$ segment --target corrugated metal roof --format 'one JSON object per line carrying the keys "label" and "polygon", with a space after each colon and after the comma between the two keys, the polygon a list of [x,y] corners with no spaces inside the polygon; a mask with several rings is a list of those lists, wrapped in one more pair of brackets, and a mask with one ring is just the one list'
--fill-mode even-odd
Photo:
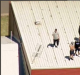
{"label": "corrugated metal roof", "polygon": [[[74,41],[74,37],[78,37],[78,29],[80,18],[80,11],[79,6],[80,8],[80,2],[78,1],[16,1],[11,1],[12,5],[16,18],[21,35],[23,40],[27,55],[28,55],[29,61],[32,69],[36,69],[53,68],[62,68],[79,67],[80,69],[80,57],[77,57],[75,56],[73,61],[70,61],[65,58],[65,56],[69,56],[69,43],[72,41]],[[47,46],[49,43],[53,43],[53,41],[52,34],[55,28],[57,28],[60,35],[60,44],[58,48],[55,48],[51,47],[47,48]],[[41,25],[35,25],[35,21],[40,21],[41,23]],[[38,55],[39,56],[35,57],[38,49],[41,51]],[[41,49],[38,48],[41,47]]]}

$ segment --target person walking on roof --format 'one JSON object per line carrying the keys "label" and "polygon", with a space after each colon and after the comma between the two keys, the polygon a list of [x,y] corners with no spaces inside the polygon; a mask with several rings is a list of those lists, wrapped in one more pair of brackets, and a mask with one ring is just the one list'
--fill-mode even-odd
{"label": "person walking on roof", "polygon": [[[60,40],[59,36],[59,32],[58,34],[57,30],[56,28],[52,35],[53,37],[54,46],[57,47],[59,44],[59,38]],[[57,45],[56,46],[56,44],[57,44]]]}

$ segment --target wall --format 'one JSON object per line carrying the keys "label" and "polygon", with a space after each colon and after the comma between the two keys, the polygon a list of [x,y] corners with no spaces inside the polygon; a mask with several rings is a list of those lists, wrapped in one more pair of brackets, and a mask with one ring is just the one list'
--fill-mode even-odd
{"label": "wall", "polygon": [[19,30],[17,26],[17,24],[14,13],[13,14],[13,10],[11,4],[9,4],[9,34],[10,36],[12,30],[12,35],[16,38],[19,43],[20,41],[20,35]]}
{"label": "wall", "polygon": [[[20,30],[19,30],[16,19],[14,13],[13,9],[11,4],[9,4],[9,36],[12,30],[12,34],[19,43],[21,39],[21,37]],[[25,71],[26,75],[30,75],[28,73],[31,71],[30,68],[29,62],[25,51],[25,47],[24,46],[22,41],[22,50],[24,59],[24,63],[26,72]],[[29,69],[27,72],[28,67]]]}
{"label": "wall", "polygon": [[50,69],[38,70],[32,70],[31,75],[80,75],[80,68],[71,69],[73,68],[69,69]]}

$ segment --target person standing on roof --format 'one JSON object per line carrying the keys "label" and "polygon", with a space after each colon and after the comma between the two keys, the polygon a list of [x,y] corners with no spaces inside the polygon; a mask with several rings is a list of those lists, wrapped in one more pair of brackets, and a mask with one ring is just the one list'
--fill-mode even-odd
{"label": "person standing on roof", "polygon": [[[75,55],[77,56],[80,56],[80,36],[78,41],[75,41]],[[78,55],[77,55],[77,51],[78,51]]]}
{"label": "person standing on roof", "polygon": [[72,41],[70,45],[69,44],[70,50],[70,54],[69,61],[70,59],[73,60],[74,50],[75,50],[74,43]]}
{"label": "person standing on roof", "polygon": [[[59,32],[58,34],[57,30],[56,28],[52,35],[53,37],[54,46],[57,47],[59,44],[59,38],[60,40],[59,36]],[[57,46],[56,44],[57,42]]]}
{"label": "person standing on roof", "polygon": [[79,24],[78,34],[79,32],[79,38],[80,36],[80,26]]}
{"label": "person standing on roof", "polygon": [[78,56],[80,56],[80,36],[79,38],[79,43],[78,52]]}

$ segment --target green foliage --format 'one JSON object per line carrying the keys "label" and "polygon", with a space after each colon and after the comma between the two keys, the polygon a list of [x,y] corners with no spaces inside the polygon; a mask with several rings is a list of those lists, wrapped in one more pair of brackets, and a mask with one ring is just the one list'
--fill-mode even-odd
{"label": "green foliage", "polygon": [[5,36],[9,35],[9,16],[1,16],[1,36]]}

